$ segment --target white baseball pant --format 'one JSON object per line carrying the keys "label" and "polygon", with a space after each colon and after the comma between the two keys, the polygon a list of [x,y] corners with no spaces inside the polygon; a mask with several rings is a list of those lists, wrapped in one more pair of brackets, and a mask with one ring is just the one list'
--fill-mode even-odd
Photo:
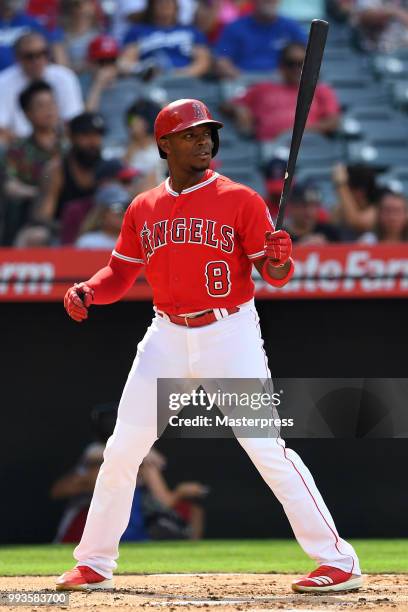
{"label": "white baseball pant", "polygon": [[[128,525],[138,469],[157,437],[156,378],[265,378],[270,376],[260,331],[258,314],[252,301],[241,307],[239,312],[210,325],[193,329],[175,325],[156,315],[140,343],[121,398],[116,426],[107,443],[82,538],[74,553],[78,565],[87,565],[108,579],[117,566],[119,540]],[[338,535],[333,519],[318,490],[311,474],[295,451],[287,448],[282,438],[238,438],[239,442],[249,456],[263,478],[282,505],[300,546],[319,565],[326,564],[357,575],[361,573],[357,556],[352,546]]]}

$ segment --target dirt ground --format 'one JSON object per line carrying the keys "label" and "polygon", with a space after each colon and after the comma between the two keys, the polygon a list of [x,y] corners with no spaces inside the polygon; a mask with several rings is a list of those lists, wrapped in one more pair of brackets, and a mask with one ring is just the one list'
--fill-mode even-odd
{"label": "dirt ground", "polygon": [[[365,586],[358,592],[335,595],[296,595],[290,589],[290,583],[294,576],[274,574],[167,574],[163,575],[137,575],[119,576],[115,578],[116,590],[111,592],[82,592],[70,593],[69,606],[56,605],[52,606],[31,604],[20,608],[36,611],[75,610],[75,612],[122,612],[155,610],[160,611],[164,610],[189,612],[201,608],[207,610],[212,607],[216,608],[217,612],[283,610],[287,612],[295,610],[313,611],[332,610],[380,610],[384,612],[391,610],[408,612],[408,575],[372,575],[365,577]],[[0,595],[7,591],[35,591],[43,593],[53,592],[55,577],[23,577],[0,577]],[[16,607],[3,606],[0,606],[1,612],[8,610],[15,611]]]}

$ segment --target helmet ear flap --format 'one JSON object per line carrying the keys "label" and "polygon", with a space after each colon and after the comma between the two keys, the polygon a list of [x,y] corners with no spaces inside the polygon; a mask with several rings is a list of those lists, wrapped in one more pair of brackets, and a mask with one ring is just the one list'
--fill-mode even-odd
{"label": "helmet ear flap", "polygon": [[167,154],[161,149],[159,145],[156,146],[158,146],[158,150],[160,158],[163,159],[167,159]]}
{"label": "helmet ear flap", "polygon": [[219,149],[219,137],[218,130],[217,128],[213,128],[212,131],[212,137],[213,145],[211,157],[215,157]]}

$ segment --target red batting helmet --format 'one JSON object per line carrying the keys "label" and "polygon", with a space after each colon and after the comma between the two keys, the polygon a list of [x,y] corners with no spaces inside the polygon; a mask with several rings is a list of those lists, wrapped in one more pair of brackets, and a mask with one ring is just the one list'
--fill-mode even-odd
{"label": "red batting helmet", "polygon": [[224,127],[222,123],[213,119],[208,108],[203,102],[193,99],[180,99],[171,103],[162,109],[157,116],[155,121],[154,130],[156,140],[161,158],[165,159],[168,156],[160,149],[159,142],[160,138],[169,134],[179,132],[188,128],[204,124],[210,124],[212,129],[212,138],[214,145],[212,151],[212,157],[216,156],[219,146],[219,142],[218,129]]}

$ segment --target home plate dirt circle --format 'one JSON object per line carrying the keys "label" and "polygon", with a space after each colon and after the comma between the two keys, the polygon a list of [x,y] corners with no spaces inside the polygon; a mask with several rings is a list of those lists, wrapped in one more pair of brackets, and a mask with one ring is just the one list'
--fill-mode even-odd
{"label": "home plate dirt circle", "polygon": [[[79,612],[116,612],[145,611],[149,609],[178,611],[192,611],[200,608],[208,610],[212,608],[218,612],[247,611],[254,612],[271,610],[296,611],[350,610],[357,609],[408,612],[408,575],[371,575],[366,577],[364,588],[357,592],[328,595],[301,595],[293,593],[290,589],[291,580],[296,576],[277,574],[157,574],[155,575],[124,575],[115,577],[116,590],[108,592],[78,592],[70,593],[69,606],[32,605],[20,608],[41,612],[63,609]],[[18,577],[0,577],[0,591],[20,591],[53,592],[56,576],[43,577],[20,576]],[[15,612],[16,607],[0,606],[0,612],[8,610]]]}

